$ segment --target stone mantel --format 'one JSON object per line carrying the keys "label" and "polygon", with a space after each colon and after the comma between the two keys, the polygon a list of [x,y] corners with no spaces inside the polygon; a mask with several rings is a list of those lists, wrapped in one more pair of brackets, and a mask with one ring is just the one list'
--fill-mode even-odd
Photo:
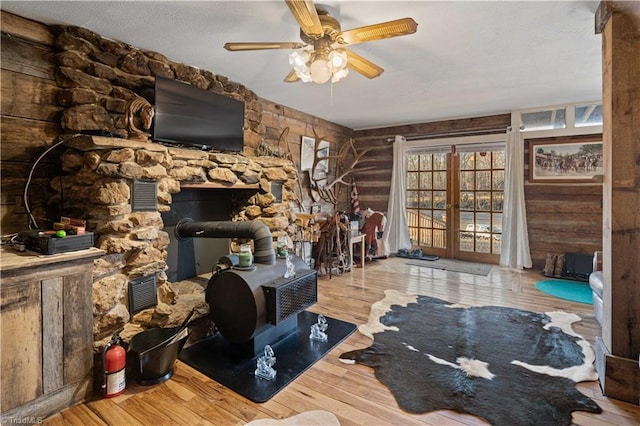
{"label": "stone mantel", "polygon": [[166,152],[168,148],[165,146],[149,141],[147,142],[121,138],[79,134],[70,136],[68,140],[65,143],[66,146],[83,151],[126,148],[139,149],[143,149],[156,152]]}

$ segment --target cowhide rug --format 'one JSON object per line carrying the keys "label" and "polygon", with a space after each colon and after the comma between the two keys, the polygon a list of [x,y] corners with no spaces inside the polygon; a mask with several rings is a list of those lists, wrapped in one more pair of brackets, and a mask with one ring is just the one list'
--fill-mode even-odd
{"label": "cowhide rug", "polygon": [[576,315],[562,312],[540,313],[494,306],[466,307],[431,297],[410,295],[388,289],[385,298],[372,306],[368,324],[359,327],[359,331],[375,340],[369,348],[343,353],[340,357],[343,362],[362,364],[374,368],[376,377],[391,390],[399,406],[407,412],[419,414],[445,409],[471,414],[497,425],[571,425],[571,412],[577,410],[600,413],[601,409],[595,402],[575,389],[575,382],[598,379],[593,365],[594,354],[589,343],[571,330],[571,324],[581,319]]}

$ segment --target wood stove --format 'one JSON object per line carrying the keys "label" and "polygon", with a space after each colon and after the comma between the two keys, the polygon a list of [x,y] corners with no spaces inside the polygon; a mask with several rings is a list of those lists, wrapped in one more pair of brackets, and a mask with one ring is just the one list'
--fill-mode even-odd
{"label": "wood stove", "polygon": [[284,277],[287,270],[285,259],[277,259],[273,245],[273,239],[268,227],[259,221],[233,222],[229,221],[195,222],[190,219],[184,219],[176,224],[175,233],[177,238],[252,238],[254,242],[254,267],[248,269],[231,267],[215,272],[209,280],[206,291],[206,300],[209,305],[210,315],[221,335],[232,343],[241,354],[251,358],[264,349],[265,345],[275,343],[296,331],[298,314],[317,301],[317,273],[306,265],[299,257],[292,255],[290,259],[294,265],[295,276],[288,278]]}

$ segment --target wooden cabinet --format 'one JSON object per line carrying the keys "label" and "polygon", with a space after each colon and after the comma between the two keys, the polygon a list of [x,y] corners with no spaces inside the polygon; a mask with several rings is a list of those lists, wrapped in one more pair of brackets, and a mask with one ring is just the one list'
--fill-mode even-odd
{"label": "wooden cabinet", "polygon": [[1,351],[0,370],[2,421],[19,421],[32,417],[36,421],[84,399],[91,390],[93,371],[92,344],[93,340],[92,291],[93,259],[103,255],[103,251],[94,248],[85,250],[49,256],[43,256],[30,252],[19,253],[7,248],[0,252],[0,304]]}

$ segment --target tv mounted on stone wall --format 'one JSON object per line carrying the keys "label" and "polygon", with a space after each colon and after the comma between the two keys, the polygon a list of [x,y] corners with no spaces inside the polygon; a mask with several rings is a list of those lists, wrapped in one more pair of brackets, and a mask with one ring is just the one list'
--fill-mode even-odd
{"label": "tv mounted on stone wall", "polygon": [[239,152],[243,150],[244,132],[244,102],[175,80],[158,76],[155,85],[155,115],[153,125],[153,141],[174,145],[227,152]]}

